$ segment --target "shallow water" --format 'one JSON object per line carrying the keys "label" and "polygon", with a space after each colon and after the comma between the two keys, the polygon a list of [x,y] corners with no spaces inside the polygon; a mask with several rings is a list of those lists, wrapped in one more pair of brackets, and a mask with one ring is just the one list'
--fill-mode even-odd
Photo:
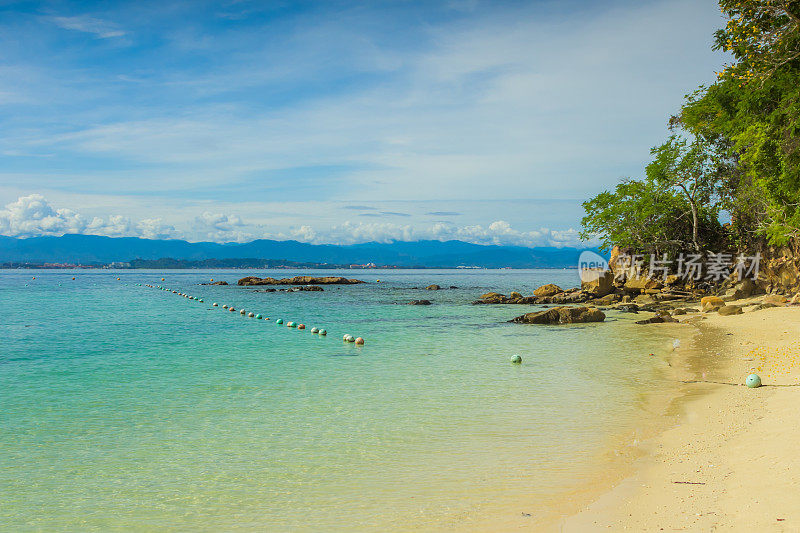
{"label": "shallow water", "polygon": [[[243,275],[286,277],[310,271],[0,271],[0,493],[0,529],[182,529],[229,530],[233,529],[379,531],[458,523],[459,517],[522,495],[531,502],[523,511],[536,515],[536,502],[582,482],[608,436],[629,430],[640,411],[644,391],[660,386],[652,353],[668,343],[657,329],[630,325],[630,317],[610,312],[606,324],[548,327],[511,324],[506,321],[534,306],[474,306],[470,303],[487,290],[528,292],[546,282],[572,287],[578,282],[575,270],[323,271],[320,275],[342,274],[372,282],[364,285],[325,287],[323,292],[267,293],[234,284]],[[210,306],[215,300],[271,317],[263,322]],[[201,303],[137,284],[159,284],[206,299]],[[299,331],[275,324],[276,317],[304,323],[308,329]],[[367,339],[363,348],[341,342],[344,332]],[[198,286],[211,278],[227,280],[232,286]],[[435,292],[416,288],[433,284],[459,287]],[[421,298],[433,300],[433,306],[411,306],[404,303]],[[312,325],[328,329],[327,338],[309,333]],[[522,366],[508,362],[513,353],[524,357]]]}

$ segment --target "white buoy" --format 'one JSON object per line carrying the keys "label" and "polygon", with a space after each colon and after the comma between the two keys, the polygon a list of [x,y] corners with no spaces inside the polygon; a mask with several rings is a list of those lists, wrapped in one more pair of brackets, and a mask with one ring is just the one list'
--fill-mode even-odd
{"label": "white buoy", "polygon": [[217,307],[218,307],[218,303],[214,302],[212,305],[212,306]]}
{"label": "white buoy", "polygon": [[255,317],[255,314],[253,312],[249,312],[247,316],[251,318]]}
{"label": "white buoy", "polygon": [[227,304],[223,304],[223,309],[227,309],[228,307],[228,305]]}
{"label": "white buoy", "polygon": [[315,334],[319,332],[319,329],[316,327],[312,327],[310,331],[313,334]]}

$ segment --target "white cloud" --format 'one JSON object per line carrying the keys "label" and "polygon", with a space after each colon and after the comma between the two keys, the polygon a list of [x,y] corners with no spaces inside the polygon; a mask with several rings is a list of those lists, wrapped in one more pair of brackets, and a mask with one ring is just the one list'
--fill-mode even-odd
{"label": "white cloud", "polygon": [[85,216],[70,209],[57,209],[51,206],[43,196],[38,194],[30,194],[8,204],[0,212],[0,235],[24,238],[45,235],[83,234],[115,237],[134,236],[146,238],[173,238],[178,234],[173,227],[162,223],[159,219],[146,219],[136,223],[121,215],[111,215],[106,218]]}
{"label": "white cloud", "polygon": [[157,218],[149,218],[138,221],[116,214],[103,217],[83,215],[73,210],[54,208],[41,194],[30,194],[8,204],[0,212],[0,235],[25,238],[42,235],[84,234],[117,237],[138,237],[150,239],[184,239],[192,241],[245,242],[260,238],[280,240],[290,239],[315,244],[352,244],[368,242],[381,242],[429,240],[457,240],[477,244],[533,247],[538,246],[583,246],[575,229],[556,231],[547,228],[531,231],[516,230],[506,221],[499,220],[486,225],[457,225],[445,222],[410,224],[400,224],[388,222],[347,222],[314,228],[310,225],[281,229],[262,224],[246,224],[239,215],[218,213],[207,211],[196,217],[181,231]]}
{"label": "white cloud", "polygon": [[86,16],[72,16],[70,17],[50,17],[49,19],[57,26],[64,29],[78,31],[92,34],[100,38],[109,38],[125,36],[126,32],[119,28],[116,24],[103,20]]}

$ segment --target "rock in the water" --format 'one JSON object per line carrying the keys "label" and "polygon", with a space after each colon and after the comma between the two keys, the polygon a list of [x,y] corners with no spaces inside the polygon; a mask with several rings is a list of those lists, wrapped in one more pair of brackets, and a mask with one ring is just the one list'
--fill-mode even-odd
{"label": "rock in the water", "polygon": [[547,284],[537,288],[533,292],[534,296],[541,297],[550,297],[560,293],[564,293],[564,290],[558,286],[554,284]]}
{"label": "rock in the water", "polygon": [[595,322],[602,322],[605,318],[605,314],[597,308],[589,307],[568,307],[563,306],[551,308],[543,311],[530,313],[514,318],[511,322],[530,324],[565,324]]}
{"label": "rock in the water", "polygon": [[723,316],[737,315],[743,313],[741,306],[731,305],[726,305],[718,308],[718,313]]}
{"label": "rock in the water", "polygon": [[225,281],[216,281],[218,282],[205,283],[201,283],[201,285],[213,285],[222,286],[226,286],[229,284]]}
{"label": "rock in the water", "polygon": [[668,312],[664,311],[658,311],[656,315],[648,319],[637,321],[636,320],[635,324],[643,324],[666,323],[673,323],[678,322]]}
{"label": "rock in the water", "polygon": [[412,300],[412,301],[407,304],[410,305],[431,305],[432,303],[431,301],[427,300]]}
{"label": "rock in the water", "polygon": [[490,292],[482,295],[476,303],[491,304],[495,304],[504,303],[507,299],[505,295],[498,293],[494,292]]}
{"label": "rock in the water", "polygon": [[509,299],[516,299],[523,298],[523,296],[521,293],[514,291],[509,294]]}
{"label": "rock in the water", "polygon": [[307,285],[303,286],[300,286],[291,288],[290,291],[294,292],[303,291],[319,292],[325,290],[321,287],[316,285]]}
{"label": "rock in the water", "polygon": [[296,276],[292,278],[275,279],[270,277],[264,278],[259,278],[254,276],[250,276],[238,280],[238,285],[242,286],[259,285],[319,285],[340,284],[344,285],[351,284],[357,284],[366,283],[362,280],[354,279],[349,279],[344,277],[332,276],[317,277],[307,276]]}
{"label": "rock in the water", "polygon": [[724,299],[716,296],[707,296],[700,299],[701,306],[702,312],[709,312],[714,311],[725,305]]}
{"label": "rock in the water", "polygon": [[632,313],[638,313],[639,309],[638,305],[630,303],[626,303],[626,304],[621,305],[616,308],[618,311]]}
{"label": "rock in the water", "polygon": [[441,290],[441,288],[440,286],[436,284],[433,284],[426,287],[426,290]]}

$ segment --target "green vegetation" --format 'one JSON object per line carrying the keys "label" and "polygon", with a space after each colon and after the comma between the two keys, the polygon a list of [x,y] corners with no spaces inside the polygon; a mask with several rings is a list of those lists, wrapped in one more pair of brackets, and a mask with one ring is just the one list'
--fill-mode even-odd
{"label": "green vegetation", "polygon": [[[703,86],[687,97],[685,104],[668,123],[672,133],[667,142],[652,149],[653,158],[642,180],[625,180],[612,192],[606,191],[584,203],[583,238],[599,237],[605,250],[613,244],[645,253],[676,252],[680,250],[726,249],[753,250],[767,244],[782,245],[800,236],[800,0],[720,0],[720,7],[729,20],[725,28],[715,32],[715,48],[731,53],[734,61],[718,74],[717,82],[707,87]],[[731,222],[723,226],[719,221],[722,212],[729,213]]]}

